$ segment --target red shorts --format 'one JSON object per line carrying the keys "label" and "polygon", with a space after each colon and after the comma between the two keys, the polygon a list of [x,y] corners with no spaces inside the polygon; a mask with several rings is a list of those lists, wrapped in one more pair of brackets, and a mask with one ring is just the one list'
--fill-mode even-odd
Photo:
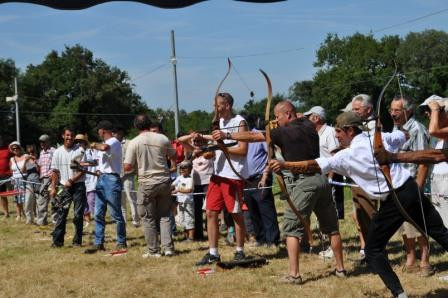
{"label": "red shorts", "polygon": [[243,197],[244,181],[226,178],[214,175],[213,175],[210,180],[206,197],[206,210],[215,211],[220,212],[225,206],[228,213],[239,213],[248,210],[247,206],[244,202]]}

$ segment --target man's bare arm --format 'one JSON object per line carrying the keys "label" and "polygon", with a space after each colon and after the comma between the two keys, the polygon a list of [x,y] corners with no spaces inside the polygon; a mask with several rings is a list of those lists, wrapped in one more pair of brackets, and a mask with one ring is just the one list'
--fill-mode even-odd
{"label": "man's bare arm", "polygon": [[[230,135],[230,139],[238,141],[247,142],[265,142],[266,140],[264,135],[262,132],[244,131],[241,131],[237,132],[233,132],[229,134]],[[213,138],[216,140],[222,139],[226,139],[227,138],[227,134],[224,132],[217,130],[213,132]]]}
{"label": "man's bare arm", "polygon": [[448,161],[448,149],[435,149],[421,150],[412,152],[408,152],[392,153],[385,150],[381,150],[377,149],[374,153],[377,160],[381,165],[385,164],[396,163],[405,163],[428,164],[433,164]]}
{"label": "man's bare arm", "polygon": [[315,160],[300,161],[294,162],[281,162],[277,160],[271,160],[269,164],[270,168],[274,171],[277,172],[283,169],[285,169],[289,170],[294,173],[302,174],[307,173],[321,173],[321,169],[318,164]]}

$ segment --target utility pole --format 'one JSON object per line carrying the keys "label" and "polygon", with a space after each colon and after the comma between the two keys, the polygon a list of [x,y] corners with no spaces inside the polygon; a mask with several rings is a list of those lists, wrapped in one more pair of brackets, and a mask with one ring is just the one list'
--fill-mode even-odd
{"label": "utility pole", "polygon": [[173,66],[174,89],[175,103],[174,113],[175,115],[175,136],[176,138],[179,131],[179,116],[178,95],[177,74],[177,69],[176,67],[177,61],[175,49],[175,43],[174,30],[171,30],[171,39],[172,55],[170,60]]}
{"label": "utility pole", "polygon": [[19,111],[18,96],[17,79],[15,76],[14,80],[15,90],[15,95],[11,97],[6,97],[6,102],[15,102],[15,106],[16,122],[16,139],[20,144],[20,126]]}

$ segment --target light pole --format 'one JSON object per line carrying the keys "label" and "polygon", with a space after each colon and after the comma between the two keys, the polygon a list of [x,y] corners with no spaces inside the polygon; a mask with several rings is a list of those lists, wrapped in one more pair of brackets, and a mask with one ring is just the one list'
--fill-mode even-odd
{"label": "light pole", "polygon": [[176,67],[177,61],[175,49],[175,45],[174,30],[171,30],[171,39],[172,55],[170,60],[173,66],[174,87],[175,105],[174,111],[175,121],[175,138],[177,138],[177,135],[179,131],[179,117],[178,96],[177,75],[177,71]]}
{"label": "light pole", "polygon": [[18,97],[17,78],[14,78],[15,90],[15,95],[11,97],[6,97],[6,102],[15,102],[16,124],[16,138],[19,143],[20,143],[20,127],[19,112]]}

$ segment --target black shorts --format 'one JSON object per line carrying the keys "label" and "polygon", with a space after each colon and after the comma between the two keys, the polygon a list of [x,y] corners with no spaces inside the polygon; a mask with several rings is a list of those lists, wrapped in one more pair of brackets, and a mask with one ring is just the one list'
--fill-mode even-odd
{"label": "black shorts", "polygon": [[1,184],[3,180],[5,180],[9,178],[10,177],[4,176],[0,176],[0,192],[4,192],[8,190],[9,188],[10,182],[8,182]]}

